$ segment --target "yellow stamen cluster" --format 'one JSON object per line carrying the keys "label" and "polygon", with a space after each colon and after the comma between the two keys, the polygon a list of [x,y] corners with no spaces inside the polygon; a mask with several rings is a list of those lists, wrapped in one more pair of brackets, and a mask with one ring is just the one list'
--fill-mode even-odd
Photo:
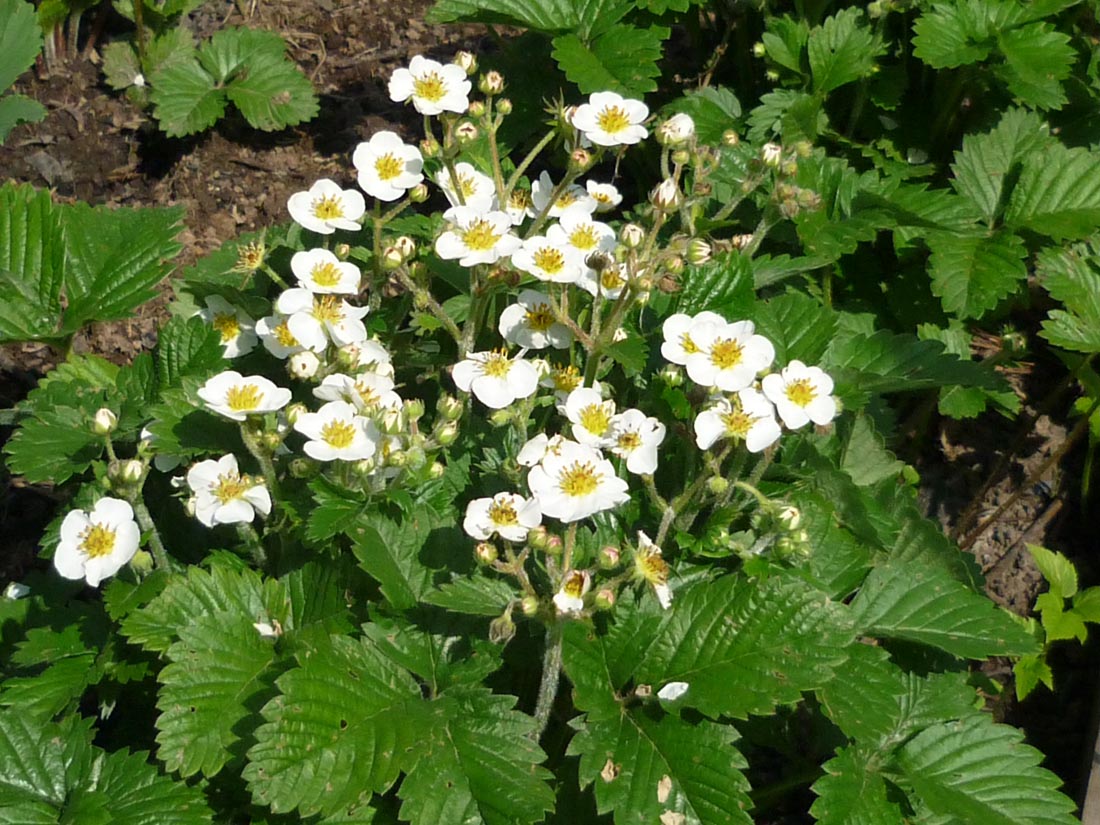
{"label": "yellow stamen cluster", "polygon": [[271,330],[277,342],[282,346],[288,348],[292,348],[300,346],[299,342],[290,331],[285,319]]}
{"label": "yellow stamen cluster", "polygon": [[262,266],[265,254],[265,245],[260,242],[250,242],[239,247],[237,262],[231,270],[235,272],[252,272],[258,269]]}
{"label": "yellow stamen cluster", "polygon": [[339,323],[343,318],[343,313],[342,300],[339,296],[333,295],[318,295],[314,297],[314,304],[312,312],[312,316],[317,320],[323,323]]}
{"label": "yellow stamen cluster", "polygon": [[486,220],[477,220],[468,228],[461,232],[463,242],[468,249],[475,251],[486,251],[492,249],[497,243],[501,237],[500,233],[496,232],[493,224]]}
{"label": "yellow stamen cluster", "polygon": [[720,369],[730,369],[741,363],[743,355],[743,348],[736,339],[719,339],[711,346],[710,359],[713,364]]}
{"label": "yellow stamen cluster", "polygon": [[584,224],[573,231],[570,236],[570,244],[576,248],[582,250],[587,250],[596,248],[599,239],[593,227],[589,224]]}
{"label": "yellow stamen cluster", "polygon": [[596,491],[599,486],[599,478],[593,465],[589,462],[581,462],[577,461],[564,470],[559,477],[558,487],[564,494],[575,497],[581,497],[589,495]]}
{"label": "yellow stamen cluster", "polygon": [[482,372],[486,375],[497,378],[503,378],[508,375],[511,369],[512,365],[511,361],[503,350],[495,350],[490,353],[483,363],[482,368]]}
{"label": "yellow stamen cluster", "polygon": [[220,333],[220,340],[223,345],[234,340],[240,333],[240,326],[236,315],[231,313],[220,313],[214,315],[212,322],[213,328]]}
{"label": "yellow stamen cluster", "polygon": [[518,525],[518,516],[512,503],[506,500],[502,501],[498,500],[494,500],[490,505],[488,511],[489,518],[495,525],[506,526]]}
{"label": "yellow stamen cluster", "polygon": [[311,204],[314,216],[323,221],[331,220],[343,217],[344,214],[343,205],[340,198],[335,195],[328,195],[314,199]]}
{"label": "yellow stamen cluster", "polygon": [[608,106],[601,110],[596,119],[598,127],[603,131],[609,134],[614,134],[623,130],[631,125],[629,116],[624,109],[618,106]]}
{"label": "yellow stamen cluster", "polygon": [[340,421],[329,421],[322,427],[321,436],[323,441],[336,449],[340,449],[347,448],[353,442],[355,434],[355,429],[354,425],[348,422]]}
{"label": "yellow stamen cluster", "polygon": [[242,477],[237,472],[229,472],[219,476],[212,492],[221,504],[225,504],[242,497],[245,492],[253,486],[251,480],[246,476]]}
{"label": "yellow stamen cluster", "polygon": [[555,318],[551,307],[545,303],[540,303],[529,308],[526,313],[526,324],[533,330],[540,332],[547,332],[555,322]]}
{"label": "yellow stamen cluster", "polygon": [[414,96],[430,102],[436,102],[442,99],[447,92],[446,85],[438,73],[431,72],[414,79],[413,85],[414,89]]}
{"label": "yellow stamen cluster", "polygon": [[605,432],[610,424],[611,417],[608,408],[603,404],[591,404],[581,409],[579,413],[579,422],[585,429],[594,434],[601,435]]}
{"label": "yellow stamen cluster", "polygon": [[226,403],[230,410],[237,412],[252,410],[258,407],[262,400],[262,393],[258,386],[251,384],[243,384],[230,387],[226,394]]}
{"label": "yellow stamen cluster", "polygon": [[311,278],[316,285],[325,288],[331,288],[338,285],[341,277],[341,273],[337,266],[330,261],[326,261],[316,265],[311,269],[310,274]]}
{"label": "yellow stamen cluster", "polygon": [[381,180],[389,180],[398,177],[402,172],[404,165],[398,157],[391,153],[388,153],[377,158],[374,163],[376,173]]}
{"label": "yellow stamen cluster", "polygon": [[805,378],[791,382],[785,389],[785,393],[788,399],[793,403],[799,406],[804,407],[808,406],[815,398],[816,394],[810,380]]}
{"label": "yellow stamen cluster", "polygon": [[747,414],[741,409],[735,409],[728,413],[721,415],[721,419],[725,428],[727,435],[742,439],[746,438],[749,431],[754,423],[755,419]]}
{"label": "yellow stamen cluster", "polygon": [[542,247],[537,250],[532,257],[534,265],[545,272],[551,275],[555,275],[563,269],[565,265],[565,257],[561,251],[552,247]]}
{"label": "yellow stamen cluster", "polygon": [[116,531],[102,524],[97,523],[89,526],[80,534],[81,543],[80,548],[90,559],[109,555],[113,551],[116,540]]}

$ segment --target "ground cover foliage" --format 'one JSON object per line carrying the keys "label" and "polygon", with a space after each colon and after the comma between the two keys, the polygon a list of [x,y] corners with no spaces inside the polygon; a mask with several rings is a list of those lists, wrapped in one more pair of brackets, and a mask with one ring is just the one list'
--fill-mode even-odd
{"label": "ground cover foliage", "polygon": [[[43,567],[0,598],[0,821],[14,822],[747,823],[793,812],[819,823],[1072,823],[1074,806],[1019,732],[987,714],[971,661],[1024,656],[1029,689],[1044,680],[1045,641],[1080,635],[1096,611],[1062,560],[1035,550],[1055,588],[1043,606],[1043,625],[1007,614],[984,596],[979,569],[918,507],[915,473],[889,450],[900,413],[931,392],[944,416],[1013,415],[1019,401],[993,363],[970,358],[970,335],[1043,290],[1052,306],[1041,332],[1081,379],[1085,417],[1096,414],[1089,356],[1100,347],[1100,282],[1094,233],[1100,219],[1092,7],[1062,2],[797,7],[788,13],[653,0],[440,0],[432,15],[528,28],[494,54],[443,65],[419,57],[389,79],[389,95],[423,115],[423,142],[384,132],[349,150],[349,180],[320,181],[288,202],[289,223],[237,240],[183,272],[156,348],[123,367],[73,352],[12,412],[6,466],[32,483],[54,483],[70,502],[42,537]],[[1,340],[66,343],[90,320],[121,317],[149,297],[177,254],[178,209],[119,210],[55,204],[46,193],[7,184],[0,191]],[[718,55],[686,94],[666,87],[661,54],[675,30]],[[234,96],[229,41],[214,37],[191,62]]]}

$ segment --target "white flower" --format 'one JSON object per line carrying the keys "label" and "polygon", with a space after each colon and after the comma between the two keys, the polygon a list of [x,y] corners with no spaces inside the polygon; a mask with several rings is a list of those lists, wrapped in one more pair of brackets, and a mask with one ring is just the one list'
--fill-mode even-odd
{"label": "white flower", "polygon": [[19,582],[12,581],[4,588],[3,595],[5,599],[14,601],[25,597],[31,592],[31,588],[28,586]]}
{"label": "white flower", "polygon": [[570,393],[582,385],[583,377],[578,369],[571,365],[566,365],[550,368],[549,372],[540,380],[540,386],[553,389],[558,402],[563,404]]}
{"label": "white flower", "polygon": [[140,531],[130,504],[123,500],[104,496],[98,500],[91,511],[73,510],[65,516],[60,529],[60,539],[53,560],[55,568],[66,579],[85,579],[88,585],[95,587],[104,579],[113,575],[135,555],[140,543]]}
{"label": "white flower", "polygon": [[549,297],[542,293],[532,290],[522,290],[516,303],[511,305],[501,313],[498,327],[501,335],[509,342],[528,349],[543,349],[550,346],[560,349],[568,347],[573,339],[572,332],[564,325],[556,321]]}
{"label": "white flower", "polygon": [[738,392],[733,401],[720,397],[713,405],[702,412],[695,418],[694,427],[698,448],[706,450],[720,439],[731,439],[744,442],[749,452],[759,453],[778,440],[782,431],[775,417],[775,411],[770,401],[756,389],[747,388]]}
{"label": "white flower", "polygon": [[316,374],[321,365],[320,359],[315,352],[308,350],[292,354],[287,363],[288,374],[293,378],[300,380],[308,380]]}
{"label": "white flower", "polygon": [[767,369],[774,360],[775,353],[774,346],[767,338],[754,334],[754,324],[750,321],[741,321],[733,323],[700,322],[692,330],[691,339],[699,351],[688,356],[685,370],[694,382],[705,387],[715,387],[726,392],[735,392],[751,386],[759,373]]}
{"label": "white flower", "polygon": [[484,263],[492,263],[515,252],[522,244],[521,240],[510,232],[512,225],[510,217],[505,212],[497,211],[481,212],[469,206],[455,206],[444,213],[444,218],[451,222],[451,228],[440,235],[435,244],[436,253],[444,260],[458,259],[461,266],[472,266]]}
{"label": "white flower", "polygon": [[528,531],[541,525],[541,513],[536,501],[513,493],[501,492],[492,497],[474,499],[467,505],[463,528],[468,535],[475,539],[485,541],[495,533],[505,540],[515,542],[526,542]]}
{"label": "white flower", "polygon": [[590,95],[588,103],[576,107],[571,118],[572,125],[581,131],[592,143],[603,146],[613,146],[623,144],[635,144],[648,137],[648,132],[642,124],[649,115],[648,107],[641,101],[625,98],[613,92],[598,92]]}
{"label": "white flower", "polygon": [[371,420],[358,414],[356,407],[344,400],[335,400],[324,404],[317,412],[301,414],[294,424],[294,429],[309,439],[303,449],[307,455],[319,461],[345,460],[350,461],[370,458],[375,454],[382,435]]}
{"label": "white flower", "polygon": [[343,374],[334,374],[326,376],[320,385],[313,390],[314,396],[325,401],[342,400],[352,403],[360,412],[371,413],[385,409],[401,409],[403,399],[393,390],[394,383],[391,377],[371,372],[364,372],[354,377]]}
{"label": "white flower", "polygon": [[540,433],[527,441],[517,455],[517,462],[522,466],[532,467],[538,465],[548,454],[559,455],[562,444],[566,443],[566,439],[558,434],[550,438],[544,433]]}
{"label": "white flower", "polygon": [[139,72],[140,73],[135,74],[131,82],[134,86],[141,88],[146,85],[146,80],[143,74]]}
{"label": "white flower", "polygon": [[380,342],[372,338],[348,346],[356,349],[356,362],[357,366],[371,372],[392,378],[394,374],[391,355]]}
{"label": "white flower", "polygon": [[668,584],[668,580],[670,571],[667,562],[663,559],[661,548],[654,544],[645,532],[639,531],[637,550],[634,557],[635,563],[635,573],[637,577],[649,583],[652,587],[662,608],[667,609],[671,606],[672,598],[672,591]]}
{"label": "white flower", "polygon": [[256,331],[268,351],[277,358],[284,359],[306,348],[294,337],[287,324],[287,317],[283,315],[274,315],[262,318],[256,325]]}
{"label": "white flower", "polygon": [[658,698],[665,701],[675,701],[684,695],[689,690],[689,683],[681,681],[675,681],[667,683],[657,693]]}
{"label": "white flower", "polygon": [[361,275],[359,268],[353,263],[339,260],[334,253],[322,248],[317,248],[306,251],[296,252],[291,259],[291,269],[302,287],[316,294],[356,294],[359,290]]}
{"label": "white flower", "polygon": [[267,378],[260,376],[243,376],[235,371],[225,371],[209,379],[197,393],[210,409],[236,421],[244,421],[249,414],[260,414],[277,411],[286,405],[291,400],[291,390],[277,386]]}
{"label": "white flower", "polygon": [[573,283],[578,280],[585,268],[582,259],[564,243],[552,241],[547,236],[534,236],[523,241],[521,247],[511,255],[511,261],[513,266],[532,275],[540,281],[559,283]]}
{"label": "white flower", "polygon": [[255,331],[254,320],[241,309],[232,305],[219,295],[210,295],[205,300],[206,308],[198,312],[203,321],[212,326],[220,335],[225,357],[234,358],[251,352],[258,340]]}
{"label": "white flower", "polygon": [[272,622],[256,622],[252,624],[254,628],[262,638],[277,638],[282,635],[282,627],[277,619]]}
{"label": "white flower", "polygon": [[551,226],[547,231],[547,238],[552,242],[573,249],[584,259],[594,252],[611,252],[616,247],[615,231],[607,224],[593,220],[590,213],[575,207],[564,212],[559,219],[558,224]]}
{"label": "white flower", "polygon": [[391,131],[381,131],[374,134],[369,141],[358,144],[352,155],[352,161],[358,173],[358,181],[360,188],[373,197],[386,202],[397,200],[423,180],[423,158],[417,147],[404,143],[398,135]]}
{"label": "white flower", "polygon": [[530,213],[531,205],[531,191],[515,187],[509,195],[507,203],[505,205],[505,210],[511,218],[513,226],[519,226]]}
{"label": "white flower", "polygon": [[306,348],[319,352],[325,349],[330,338],[337,346],[363,342],[367,336],[365,325],[360,319],[368,313],[368,307],[355,307],[336,295],[317,295],[304,288],[293,288],[284,291],[276,301],[276,311],[288,317],[286,324],[290,334]]}
{"label": "white flower", "polygon": [[329,179],[320,179],[313,184],[308,191],[295,193],[288,200],[287,208],[293,220],[306,229],[322,234],[331,234],[337,229],[356,231],[361,228],[357,221],[365,214],[365,200],[361,194],[354,190],[344,190],[336,183]]}
{"label": "white flower", "polygon": [[587,266],[576,284],[594,296],[601,296],[610,300],[614,300],[618,298],[627,284],[628,264],[611,261],[602,268],[597,270]]}
{"label": "white flower", "polygon": [[[440,186],[452,207],[459,206],[466,206],[484,213],[498,208],[495,186],[491,177],[479,171],[468,162],[460,162],[455,165],[453,178],[447,166],[435,174],[435,182]],[[518,222],[512,220],[513,226]]]}
{"label": "white flower", "polygon": [[585,607],[583,597],[589,590],[591,586],[591,576],[589,571],[572,571],[564,580],[559,590],[552,599],[554,603],[560,613],[565,614],[578,613]]}
{"label": "white flower", "polygon": [[471,90],[471,84],[463,67],[453,64],[444,65],[433,60],[417,55],[412,58],[408,68],[397,69],[391,77],[388,86],[390,99],[396,102],[403,102],[411,98],[414,108],[422,115],[438,115],[445,111],[459,113],[465,112],[469,105],[468,96]]}
{"label": "white flower", "polygon": [[623,198],[620,192],[613,184],[596,182],[592,180],[586,180],[586,188],[589,195],[596,203],[595,211],[600,213],[610,211],[619,205]]}
{"label": "white flower", "polygon": [[187,473],[187,483],[195,497],[195,515],[201,523],[208,527],[224,524],[252,522],[257,511],[265,517],[271,511],[271,498],[263,482],[241,474],[235,456],[228,454],[217,460],[206,460],[193,465]]}
{"label": "white flower", "polygon": [[[575,207],[590,214],[597,209],[597,201],[584,189],[577,184],[571,184],[559,193],[547,213],[549,217],[558,217],[567,209]],[[530,216],[534,217],[542,212],[546,208],[555,186],[549,174],[544,171],[537,180],[532,183]]]}
{"label": "white flower", "polygon": [[797,429],[812,421],[817,425],[828,424],[837,414],[836,400],[832,396],[833,382],[830,376],[816,366],[808,367],[798,360],[793,360],[779,373],[765,376],[762,382],[762,389],[765,396],[774,403],[783,423],[791,429]]}
{"label": "white flower", "polygon": [[610,433],[607,439],[608,447],[612,453],[627,460],[627,468],[629,472],[641,475],[653,475],[658,465],[657,449],[667,435],[665,425],[655,418],[647,416],[638,409],[629,409],[612,417]]}
{"label": "white flower", "polygon": [[693,119],[687,114],[682,112],[674,115],[657,128],[657,139],[663,144],[671,146],[677,146],[686,142],[695,134],[695,125]]}
{"label": "white flower", "polygon": [[610,432],[612,419],[617,411],[614,401],[603,399],[600,391],[592,387],[582,387],[575,388],[568,396],[565,402],[564,413],[572,425],[572,435],[578,442],[595,446],[605,446]]}
{"label": "white flower", "polygon": [[680,313],[669,316],[662,325],[664,341],[661,348],[662,356],[671,363],[685,365],[690,356],[701,351],[691,336],[692,330],[703,324],[726,324],[725,319],[716,313],[705,311],[692,316]]}
{"label": "white flower", "polygon": [[537,390],[539,379],[538,371],[535,365],[519,356],[513,359],[503,351],[484,351],[467,354],[466,359],[453,366],[452,377],[459,389],[470,392],[485,405],[493,409],[501,409],[510,405],[517,399],[530,397]]}
{"label": "white flower", "polygon": [[626,481],[617,477],[614,466],[596,448],[570,441],[562,441],[556,453],[548,451],[540,463],[530,470],[527,481],[532,494],[538,502],[543,514],[567,522],[573,522],[625,503],[630,498]]}

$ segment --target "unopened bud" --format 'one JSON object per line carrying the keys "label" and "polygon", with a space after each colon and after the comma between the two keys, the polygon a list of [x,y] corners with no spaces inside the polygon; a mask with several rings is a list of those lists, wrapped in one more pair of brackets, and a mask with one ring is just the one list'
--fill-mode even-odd
{"label": "unopened bud", "polygon": [[500,409],[494,411],[489,418],[491,424],[495,427],[501,427],[509,425],[515,416],[512,411],[508,409]]}
{"label": "unopened bud", "polygon": [[752,51],[753,55],[758,58],[763,58],[766,54],[766,48],[763,43],[759,41],[753,44]]}
{"label": "unopened bud", "polygon": [[334,246],[333,253],[340,261],[346,261],[350,255],[351,247],[349,243],[339,243]]}
{"label": "unopened bud", "polygon": [[599,565],[602,569],[609,570],[618,566],[621,559],[621,554],[619,548],[609,545],[601,548],[599,552],[598,561]]}
{"label": "unopened bud", "polygon": [[404,451],[395,449],[388,452],[385,457],[385,465],[397,468],[404,467],[408,462],[408,454]]}
{"label": "unopened bud", "polygon": [[534,550],[545,550],[550,534],[545,526],[540,525],[528,531],[527,538],[527,542]]}
{"label": "unopened bud", "polygon": [[725,146],[732,147],[739,145],[740,141],[739,134],[734,130],[730,129],[724,131],[721,137],[721,141]]}
{"label": "unopened bud", "polygon": [[273,453],[282,445],[284,439],[284,435],[277,432],[267,432],[262,435],[260,440],[262,444],[268,452]]}
{"label": "unopened bud", "polygon": [[490,642],[497,644],[505,644],[511,640],[514,636],[516,631],[516,627],[508,612],[490,622],[488,637]]}
{"label": "unopened bud", "polygon": [[423,401],[419,399],[406,399],[403,403],[404,414],[406,419],[411,422],[417,421],[425,414],[425,406]]}
{"label": "unopened bud", "polygon": [[418,470],[425,466],[427,462],[427,456],[424,450],[418,446],[410,446],[405,452],[407,466],[414,470]]}
{"label": "unopened bud", "polygon": [[651,191],[649,199],[655,208],[670,213],[678,208],[682,200],[682,196],[675,181],[671,178],[667,178]]}
{"label": "unopened bud", "polygon": [[320,360],[316,354],[309,350],[305,350],[294,354],[287,360],[287,370],[289,375],[293,378],[300,380],[306,380],[312,378],[317,372],[320,366]]}
{"label": "unopened bud", "polygon": [[793,157],[784,158],[779,168],[780,174],[786,177],[793,177],[797,174],[798,168],[797,158]]}
{"label": "unopened bud", "polygon": [[140,481],[145,471],[145,464],[139,460],[125,460],[118,465],[117,478],[122,482],[128,484],[134,484]]}
{"label": "unopened bud", "polygon": [[547,537],[545,551],[547,555],[556,557],[562,554],[564,548],[564,545],[561,537],[552,534]]}
{"label": "unopened bud", "polygon": [[143,577],[152,571],[154,564],[154,560],[148,551],[138,550],[130,560],[129,565],[139,577]]}
{"label": "unopened bud", "polygon": [[424,183],[420,183],[408,190],[408,194],[409,200],[413,203],[422,203],[426,201],[430,194],[428,187]]}
{"label": "unopened bud", "polygon": [[682,166],[688,164],[691,159],[691,154],[685,149],[676,149],[671,154],[671,159],[674,164],[678,166]]}
{"label": "unopened bud", "polygon": [[670,387],[680,387],[684,382],[683,370],[678,366],[670,364],[663,367],[659,374],[659,378]]}
{"label": "unopened bud", "polygon": [[796,506],[786,506],[778,512],[776,517],[779,524],[783,529],[790,531],[798,530],[801,524],[801,512]]}
{"label": "unopened bud", "polygon": [[797,156],[801,158],[807,158],[813,153],[813,144],[805,140],[801,140],[794,143],[792,148]]}
{"label": "unopened bud", "polygon": [[438,141],[434,138],[424,138],[419,144],[421,153],[424,158],[433,158],[437,157],[441,154],[442,148]]}
{"label": "unopened bud", "polygon": [[488,542],[479,542],[475,547],[475,557],[478,563],[487,566],[493,564],[497,559],[499,554],[497,548],[492,544]]}
{"label": "unopened bud", "polygon": [[624,246],[630,249],[638,248],[644,242],[646,234],[644,229],[639,225],[632,223],[628,223],[621,227],[619,234],[620,240]]}
{"label": "unopened bud", "polygon": [[521,609],[524,615],[529,618],[536,616],[540,606],[538,598],[532,595],[529,595],[524,597],[521,603]]}
{"label": "unopened bud", "polygon": [[92,427],[93,432],[98,435],[107,435],[111,433],[116,429],[118,420],[116,414],[108,408],[100,408],[94,415]]}
{"label": "unopened bud", "polygon": [[765,143],[761,150],[760,157],[764,164],[773,168],[778,168],[782,158],[782,147],[774,142]]}
{"label": "unopened bud", "polygon": [[479,81],[478,87],[481,92],[486,95],[499,95],[504,91],[505,83],[503,76],[494,69],[482,75]]}
{"label": "unopened bud", "polygon": [[309,478],[316,474],[319,468],[318,463],[308,458],[298,457],[290,461],[288,465],[288,470],[291,476],[295,478],[302,479]]}
{"label": "unopened bud", "polygon": [[677,113],[658,127],[656,131],[656,137],[659,143],[672,147],[681,146],[693,137],[695,133],[695,125],[693,120],[687,113]]}
{"label": "unopened bud", "polygon": [[294,403],[289,405],[286,411],[286,420],[292,427],[300,419],[302,415],[309,412],[308,408],[303,403]]}
{"label": "unopened bud", "polygon": [[447,421],[437,428],[434,434],[435,439],[440,446],[448,446],[452,444],[456,441],[459,431],[458,423],[454,421]]}
{"label": "unopened bud", "polygon": [[378,464],[372,457],[355,461],[352,467],[354,474],[362,478],[366,478],[376,471]]}
{"label": "unopened bud", "polygon": [[610,588],[603,588],[596,593],[594,600],[594,604],[597,609],[602,610],[608,610],[614,606],[616,599],[615,592]]}
{"label": "unopened bud", "polygon": [[477,70],[478,64],[475,55],[468,51],[463,50],[456,53],[452,62],[461,68],[466,72],[467,76],[473,75]]}
{"label": "unopened bud", "polygon": [[384,270],[391,271],[395,270],[401,267],[405,260],[400,249],[393,245],[385,247],[382,253],[382,265]]}
{"label": "unopened bud", "polygon": [[415,241],[411,237],[403,235],[394,240],[392,246],[398,250],[406,261],[415,255],[417,247]]}
{"label": "unopened bud", "polygon": [[770,69],[765,72],[765,77],[768,81],[773,83],[778,82],[780,77],[778,72]]}
{"label": "unopened bud", "polygon": [[591,154],[587,149],[581,148],[577,148],[570,154],[569,165],[570,170],[577,172],[582,172],[586,170],[591,166],[593,159]]}
{"label": "unopened bud", "polygon": [[196,498],[191,495],[184,503],[183,507],[185,515],[190,518],[194,518],[197,507]]}
{"label": "unopened bud", "polygon": [[463,404],[456,397],[446,394],[442,394],[439,398],[436,405],[437,412],[446,419],[451,420],[456,420],[461,417],[463,409]]}
{"label": "unopened bud", "polygon": [[727,491],[730,485],[728,480],[718,476],[708,478],[706,485],[709,491],[714,495],[721,495]]}
{"label": "unopened bud", "polygon": [[507,98],[500,98],[496,103],[496,108],[499,113],[503,115],[511,114],[513,110],[513,104],[511,100]]}
{"label": "unopened bud", "polygon": [[684,260],[678,256],[673,256],[664,261],[664,267],[666,271],[674,275],[679,275],[683,272],[684,266]]}
{"label": "unopened bud", "polygon": [[429,479],[438,479],[443,477],[446,472],[446,467],[441,463],[437,461],[429,465],[428,472]]}
{"label": "unopened bud", "polygon": [[705,238],[693,238],[688,245],[687,258],[690,263],[697,266],[702,265],[711,260],[713,249],[710,243]]}

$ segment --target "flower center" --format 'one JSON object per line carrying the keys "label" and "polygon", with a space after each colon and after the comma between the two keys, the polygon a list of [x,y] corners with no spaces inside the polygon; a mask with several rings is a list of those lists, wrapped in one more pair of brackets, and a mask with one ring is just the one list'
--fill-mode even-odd
{"label": "flower center", "polygon": [[657,553],[649,553],[642,557],[640,563],[640,569],[645,579],[655,585],[659,585],[666,584],[669,576],[669,568],[662,556]]}
{"label": "flower center", "polygon": [[799,379],[787,385],[784,391],[788,399],[793,403],[801,407],[806,407],[813,401],[816,396],[814,389],[809,379]]}
{"label": "flower center", "polygon": [[624,452],[632,452],[642,446],[642,441],[641,437],[637,431],[630,430],[622,432],[618,436],[616,442],[617,447]]}
{"label": "flower center", "polygon": [[113,551],[116,540],[116,531],[102,524],[96,523],[88,527],[80,534],[81,542],[80,549],[90,558],[96,558],[109,555]]}
{"label": "flower center", "polygon": [[686,355],[690,355],[700,352],[699,348],[694,343],[689,334],[685,332],[680,337],[680,344],[681,348]]}
{"label": "flower center", "polygon": [[290,331],[286,320],[284,320],[273,328],[272,332],[277,342],[282,346],[288,348],[296,347],[300,345],[298,341]]}
{"label": "flower center", "polygon": [[562,591],[568,596],[572,598],[580,598],[584,595],[586,580],[583,571],[573,571],[563,584]]}
{"label": "flower center", "polygon": [[608,267],[603,270],[600,275],[600,284],[605,291],[613,291],[624,287],[625,281],[618,267]]}
{"label": "flower center", "polygon": [[555,206],[559,208],[564,209],[578,201],[575,193],[567,190],[567,191],[561,193],[555,202]]}
{"label": "flower center", "polygon": [[605,205],[611,204],[612,200],[610,193],[597,190],[594,192],[589,193],[597,203]]}
{"label": "flower center", "polygon": [[579,423],[587,430],[596,435],[602,435],[607,429],[610,423],[610,416],[606,407],[602,404],[591,404],[581,409],[579,415]]}
{"label": "flower center", "polygon": [[482,365],[482,370],[483,374],[496,378],[504,378],[509,374],[512,364],[505,352],[495,351],[488,354]]}
{"label": "flower center", "polygon": [[213,328],[221,334],[221,343],[224,344],[231,342],[239,335],[240,331],[239,323],[235,314],[223,313],[225,314],[215,314],[212,323]]}
{"label": "flower center", "polygon": [[630,119],[624,109],[618,106],[608,106],[601,110],[597,118],[597,126],[603,131],[609,134],[614,134],[623,130],[631,125]]}
{"label": "flower center", "polygon": [[530,192],[527,190],[516,189],[509,195],[509,205],[512,209],[519,210],[524,210],[531,205]]}
{"label": "flower center", "polygon": [[339,284],[341,277],[341,273],[337,266],[331,262],[327,261],[315,265],[310,272],[311,278],[316,285],[325,288],[332,288]]}
{"label": "flower center", "polygon": [[569,238],[570,244],[580,250],[585,250],[594,249],[597,245],[598,241],[598,237],[593,227],[589,224],[584,224],[573,231]]}
{"label": "flower center", "polygon": [[742,347],[736,339],[720,339],[713,344],[711,348],[710,359],[713,364],[720,369],[730,369],[741,363],[743,351]]}
{"label": "flower center", "polygon": [[553,370],[551,378],[555,388],[558,392],[568,393],[580,385],[581,377],[578,369],[571,365]]}
{"label": "flower center", "polygon": [[354,384],[354,388],[360,400],[364,407],[373,407],[379,404],[380,397],[373,387],[366,385],[363,381],[358,381]]}
{"label": "flower center", "polygon": [[219,476],[216,484],[211,491],[221,504],[225,504],[229,502],[240,498],[251,486],[248,480],[240,477],[238,473],[230,472]]}
{"label": "flower center", "polygon": [[255,242],[251,242],[238,248],[238,258],[234,270],[240,272],[250,272],[256,270],[262,265],[264,256],[265,249],[263,244]]}
{"label": "flower center", "polygon": [[596,491],[599,485],[599,478],[591,462],[575,462],[560,474],[558,486],[564,494],[575,497],[581,497],[590,495]]}
{"label": "flower center", "polygon": [[343,320],[342,300],[337,296],[333,295],[323,295],[321,296],[315,296],[312,316],[317,320],[323,323],[338,323]]}
{"label": "flower center", "polygon": [[417,97],[430,102],[437,102],[445,96],[447,90],[444,82],[438,73],[434,71],[414,79],[414,93]]}
{"label": "flower center", "polygon": [[734,410],[721,416],[727,434],[730,436],[745,439],[753,424],[756,419],[741,410]]}
{"label": "flower center", "polygon": [[552,247],[544,247],[539,249],[533,256],[533,262],[536,267],[550,274],[555,274],[563,269],[565,262],[564,256],[560,250]]}
{"label": "flower center", "polygon": [[511,502],[506,500],[504,501],[495,500],[489,505],[488,515],[490,519],[495,525],[505,526],[518,525],[518,516]]}
{"label": "flower center", "polygon": [[226,394],[226,403],[229,408],[236,412],[252,410],[259,406],[262,400],[262,393],[257,385],[251,384],[243,384],[230,387]]}
{"label": "flower center", "polygon": [[501,234],[496,232],[492,223],[483,219],[479,219],[468,228],[462,232],[462,239],[467,248],[473,251],[487,251],[492,249],[500,239]]}
{"label": "flower center", "polygon": [[344,214],[342,200],[336,195],[327,195],[313,200],[311,205],[313,210],[314,216],[320,220],[325,221],[342,218]]}
{"label": "flower center", "polygon": [[545,303],[541,303],[528,308],[526,315],[526,322],[528,327],[537,332],[546,332],[553,325],[555,321],[553,313],[549,305]]}
{"label": "flower center", "polygon": [[355,426],[349,422],[334,420],[328,422],[322,427],[321,434],[323,441],[336,449],[344,449],[351,445],[354,439],[355,433]]}
{"label": "flower center", "polygon": [[400,159],[390,152],[375,159],[375,170],[379,178],[384,181],[398,177],[401,173],[404,165]]}

